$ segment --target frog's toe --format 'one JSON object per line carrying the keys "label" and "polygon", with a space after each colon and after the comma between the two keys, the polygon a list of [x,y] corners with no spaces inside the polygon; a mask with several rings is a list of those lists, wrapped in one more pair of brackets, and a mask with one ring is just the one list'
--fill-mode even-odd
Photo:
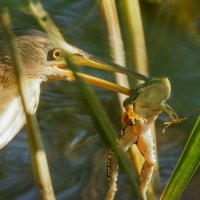
{"label": "frog's toe", "polygon": [[134,120],[134,119],[139,121],[139,120],[143,122],[143,123],[147,121],[145,118],[139,115],[134,112],[131,112],[127,113],[128,117],[133,120]]}
{"label": "frog's toe", "polygon": [[177,118],[171,121],[171,125],[173,125],[179,123],[180,123],[186,120],[188,118]]}
{"label": "frog's toe", "polygon": [[186,117],[184,118],[178,118],[176,123],[179,123],[184,121],[188,119]]}
{"label": "frog's toe", "polygon": [[172,126],[173,123],[171,122],[165,122],[164,124],[163,133],[165,133],[166,129],[167,129]]}
{"label": "frog's toe", "polygon": [[143,123],[148,121],[146,120],[148,119],[146,119],[141,116],[137,116],[136,119],[137,120],[139,120],[143,122]]}
{"label": "frog's toe", "polygon": [[164,124],[163,133],[165,133],[166,129],[167,129],[173,125],[181,122],[186,120],[188,118],[177,118],[169,122],[165,122]]}

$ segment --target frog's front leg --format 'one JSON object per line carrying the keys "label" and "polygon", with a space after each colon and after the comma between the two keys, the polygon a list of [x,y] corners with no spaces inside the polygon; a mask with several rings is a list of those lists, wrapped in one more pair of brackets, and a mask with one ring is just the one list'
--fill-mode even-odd
{"label": "frog's front leg", "polygon": [[173,108],[171,108],[168,104],[164,103],[162,105],[162,110],[168,114],[170,118],[171,121],[170,122],[166,122],[164,123],[165,127],[164,126],[163,133],[164,133],[166,129],[173,125],[177,123],[179,123],[187,119],[188,118],[179,118],[175,111],[174,112]]}
{"label": "frog's front leg", "polygon": [[123,113],[122,118],[122,123],[124,124],[128,124],[126,123],[130,120],[131,120],[133,124],[135,120],[141,120],[142,122],[146,122],[147,120],[141,116],[137,114],[134,110],[134,102],[131,102],[131,103],[124,106],[126,111],[126,112]]}
{"label": "frog's front leg", "polygon": [[150,130],[146,130],[148,131],[144,133],[139,136],[138,139],[137,144],[138,148],[143,156],[145,160],[141,171],[140,178],[140,188],[143,199],[145,200],[147,199],[146,194],[147,189],[149,184],[150,183],[156,161],[155,148],[153,139]]}
{"label": "frog's front leg", "polygon": [[[117,190],[117,185],[118,169],[118,163],[117,158],[114,151],[112,150],[110,150],[108,154],[107,169],[107,174],[109,183],[109,187],[105,200],[113,200],[116,192]],[[134,124],[125,126],[121,133],[117,139],[117,144],[116,144],[122,151],[127,152],[127,151],[133,143],[135,143],[137,139],[137,136],[133,130]]]}

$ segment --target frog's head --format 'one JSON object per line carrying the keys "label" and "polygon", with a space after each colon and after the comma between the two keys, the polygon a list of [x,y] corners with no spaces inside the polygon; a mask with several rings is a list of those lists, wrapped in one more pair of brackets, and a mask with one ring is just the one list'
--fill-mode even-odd
{"label": "frog's head", "polygon": [[143,99],[143,103],[146,102],[146,103],[155,104],[159,104],[167,100],[170,94],[171,90],[171,85],[169,79],[166,77],[162,77],[164,78],[153,78],[149,81],[139,87],[139,91],[140,97],[141,98]]}

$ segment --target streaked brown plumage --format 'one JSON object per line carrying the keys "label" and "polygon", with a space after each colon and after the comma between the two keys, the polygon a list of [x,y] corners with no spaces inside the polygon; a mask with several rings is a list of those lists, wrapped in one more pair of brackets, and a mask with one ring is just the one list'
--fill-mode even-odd
{"label": "streaked brown plumage", "polygon": [[[71,80],[71,76],[64,73],[60,70],[57,70],[56,65],[58,67],[56,59],[52,57],[52,52],[55,48],[55,47],[45,34],[39,31],[33,30],[28,30],[26,31],[16,31],[16,36],[17,48],[21,55],[22,61],[22,68],[25,80],[25,84],[27,84],[27,89],[26,93],[30,101],[29,104],[29,108],[32,114],[34,114],[37,108],[39,100],[40,92],[40,87],[41,83],[50,79],[56,79]],[[1,36],[0,41],[0,92],[1,90],[0,97],[0,148],[4,147],[18,132],[25,124],[25,117],[22,106],[17,86],[13,67],[11,58],[7,49],[7,45]]]}

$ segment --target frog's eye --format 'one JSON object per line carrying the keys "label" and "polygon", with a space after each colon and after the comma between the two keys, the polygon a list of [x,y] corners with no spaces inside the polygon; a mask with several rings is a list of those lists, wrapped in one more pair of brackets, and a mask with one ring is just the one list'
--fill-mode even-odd
{"label": "frog's eye", "polygon": [[58,59],[62,57],[62,54],[60,49],[54,49],[52,52],[52,56],[54,59]]}

